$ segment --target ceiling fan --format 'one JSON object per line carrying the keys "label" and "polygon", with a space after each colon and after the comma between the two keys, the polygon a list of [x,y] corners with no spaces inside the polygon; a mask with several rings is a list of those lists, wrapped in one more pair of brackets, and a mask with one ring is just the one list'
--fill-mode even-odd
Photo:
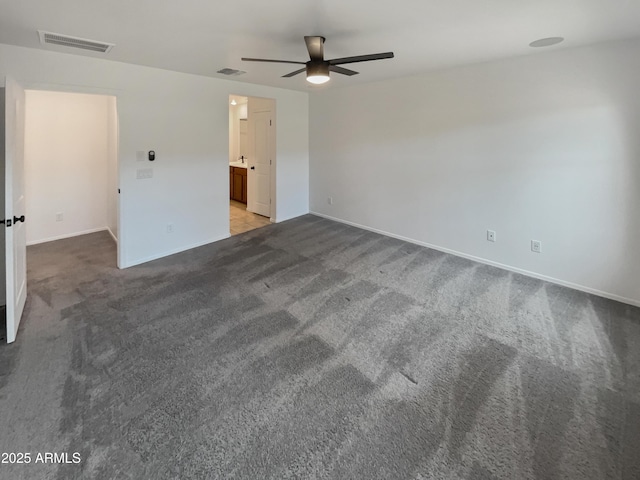
{"label": "ceiling fan", "polygon": [[356,71],[341,67],[339,65],[375,60],[385,59],[394,57],[393,52],[389,52],[348,57],[325,60],[324,57],[323,45],[326,39],[321,36],[306,36],[304,37],[311,61],[306,62],[282,60],[263,59],[253,58],[243,58],[240,60],[247,61],[298,64],[305,65],[305,67],[282,76],[284,77],[292,77],[306,71],[308,82],[316,84],[322,84],[330,80],[329,71],[349,76],[359,74]]}

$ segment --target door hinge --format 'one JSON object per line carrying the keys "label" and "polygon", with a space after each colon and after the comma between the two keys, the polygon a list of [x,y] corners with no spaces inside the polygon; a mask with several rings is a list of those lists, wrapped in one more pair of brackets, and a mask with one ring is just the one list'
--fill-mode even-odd
{"label": "door hinge", "polygon": [[272,121],[270,118],[270,126],[272,126]]}
{"label": "door hinge", "polygon": [[270,165],[272,165],[272,160],[270,158]]}

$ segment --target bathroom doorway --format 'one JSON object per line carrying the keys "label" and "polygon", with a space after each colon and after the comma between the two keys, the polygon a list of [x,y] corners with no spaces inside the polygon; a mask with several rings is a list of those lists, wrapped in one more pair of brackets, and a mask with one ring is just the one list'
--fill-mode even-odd
{"label": "bathroom doorway", "polygon": [[229,96],[229,181],[230,235],[236,235],[265,226],[271,223],[275,217],[275,183],[276,149],[275,100],[262,98],[236,95]]}

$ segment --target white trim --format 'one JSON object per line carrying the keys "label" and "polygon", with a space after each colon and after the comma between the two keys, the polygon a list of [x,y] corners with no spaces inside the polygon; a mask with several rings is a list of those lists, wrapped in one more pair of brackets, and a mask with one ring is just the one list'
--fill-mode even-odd
{"label": "white trim", "polygon": [[563,286],[627,304],[640,307],[640,300],[635,300],[570,282],[547,276],[496,262],[435,245],[381,230],[345,220],[316,212],[310,211],[311,214],[334,221],[345,224],[390,237],[436,250],[509,271]]}
{"label": "white trim", "polygon": [[107,230],[115,242],[117,244],[118,244],[118,240],[116,236],[114,234],[111,229],[107,227]]}
{"label": "white trim", "polygon": [[91,229],[83,231],[52,237],[47,238],[29,242],[27,242],[27,246],[29,246],[59,240],[87,234],[99,232],[108,230],[108,227],[98,227],[100,228]]}
{"label": "white trim", "polygon": [[[271,221],[273,223],[279,223],[294,219],[307,214],[310,213],[320,216],[325,216],[320,214],[316,214],[313,212],[306,212],[308,213],[304,213],[297,215],[290,216],[279,218],[272,218]],[[327,219],[333,219],[330,217],[326,216]],[[353,226],[358,226],[354,224],[353,224]],[[335,219],[337,220],[335,221],[341,221],[339,220]]]}
{"label": "white trim", "polygon": [[180,247],[176,249],[168,251],[158,254],[127,262],[120,268],[126,268],[146,263],[155,260],[179,253],[213,243],[225,239],[230,238],[231,234],[226,234],[221,236],[201,242],[194,244],[188,246]]}

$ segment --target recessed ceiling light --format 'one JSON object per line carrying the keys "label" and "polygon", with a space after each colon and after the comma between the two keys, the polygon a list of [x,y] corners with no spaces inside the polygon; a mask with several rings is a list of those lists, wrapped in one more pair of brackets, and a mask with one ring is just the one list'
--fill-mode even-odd
{"label": "recessed ceiling light", "polygon": [[564,41],[564,37],[547,37],[549,38],[544,38],[534,41],[529,44],[529,46],[534,48],[545,47],[556,45]]}

